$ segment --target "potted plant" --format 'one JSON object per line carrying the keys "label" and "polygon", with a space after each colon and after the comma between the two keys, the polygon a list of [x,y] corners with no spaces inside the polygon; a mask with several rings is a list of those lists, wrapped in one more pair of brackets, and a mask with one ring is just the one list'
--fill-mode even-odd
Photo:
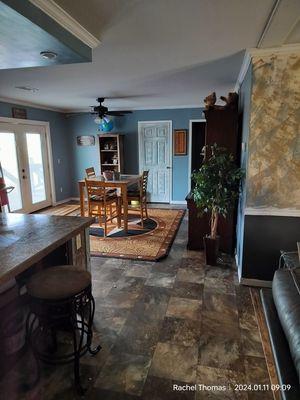
{"label": "potted plant", "polygon": [[225,149],[214,144],[211,148],[210,156],[204,162],[199,171],[193,173],[192,176],[195,186],[192,192],[193,198],[200,214],[208,213],[210,217],[210,233],[203,238],[206,260],[206,264],[212,265],[216,265],[219,245],[218,226],[219,216],[222,215],[225,219],[234,206],[235,202],[239,195],[241,178],[244,176],[243,171],[235,164],[233,156]]}

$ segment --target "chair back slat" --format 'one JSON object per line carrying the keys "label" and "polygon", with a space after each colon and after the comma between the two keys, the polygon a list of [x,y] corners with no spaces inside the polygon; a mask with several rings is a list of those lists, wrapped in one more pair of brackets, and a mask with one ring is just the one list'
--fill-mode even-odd
{"label": "chair back slat", "polygon": [[147,192],[148,178],[149,174],[149,170],[145,170],[147,171],[143,171],[143,172],[140,183],[140,191],[142,196],[146,196]]}

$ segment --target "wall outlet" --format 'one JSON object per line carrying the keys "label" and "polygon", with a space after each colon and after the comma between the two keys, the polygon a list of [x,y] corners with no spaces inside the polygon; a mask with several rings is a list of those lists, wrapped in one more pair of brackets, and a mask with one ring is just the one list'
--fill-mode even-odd
{"label": "wall outlet", "polygon": [[57,160],[58,165],[59,164],[61,164],[61,159],[59,157]]}
{"label": "wall outlet", "polygon": [[60,188],[60,192],[62,193],[63,192],[63,188],[61,186]]}

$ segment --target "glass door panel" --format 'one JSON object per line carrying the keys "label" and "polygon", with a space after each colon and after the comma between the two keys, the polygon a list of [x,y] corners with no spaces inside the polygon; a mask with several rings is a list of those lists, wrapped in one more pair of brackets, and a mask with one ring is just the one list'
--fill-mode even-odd
{"label": "glass door panel", "polygon": [[6,186],[13,186],[14,190],[9,195],[10,210],[15,211],[29,213],[51,205],[51,187],[46,130],[44,126],[22,123],[15,123],[13,124],[0,122],[0,159]]}
{"label": "glass door panel", "polygon": [[0,131],[0,158],[3,175],[6,186],[12,186],[15,188],[8,195],[10,206],[11,211],[21,210],[23,208],[22,195],[19,172],[18,158],[17,154],[16,137],[15,133],[11,132],[6,132]]}
{"label": "glass door panel", "polygon": [[42,150],[41,135],[38,133],[26,133],[26,139],[28,159],[28,164],[30,181],[31,193],[31,200],[33,204],[42,202],[46,200],[46,195],[45,174],[43,162]]}

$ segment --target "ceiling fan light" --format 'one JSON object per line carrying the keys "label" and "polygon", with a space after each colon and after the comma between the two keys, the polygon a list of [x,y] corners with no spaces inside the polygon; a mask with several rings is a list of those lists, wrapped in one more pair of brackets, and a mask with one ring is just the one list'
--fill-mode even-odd
{"label": "ceiling fan light", "polygon": [[100,124],[102,123],[102,119],[100,117],[96,117],[94,120],[95,123],[99,125]]}

